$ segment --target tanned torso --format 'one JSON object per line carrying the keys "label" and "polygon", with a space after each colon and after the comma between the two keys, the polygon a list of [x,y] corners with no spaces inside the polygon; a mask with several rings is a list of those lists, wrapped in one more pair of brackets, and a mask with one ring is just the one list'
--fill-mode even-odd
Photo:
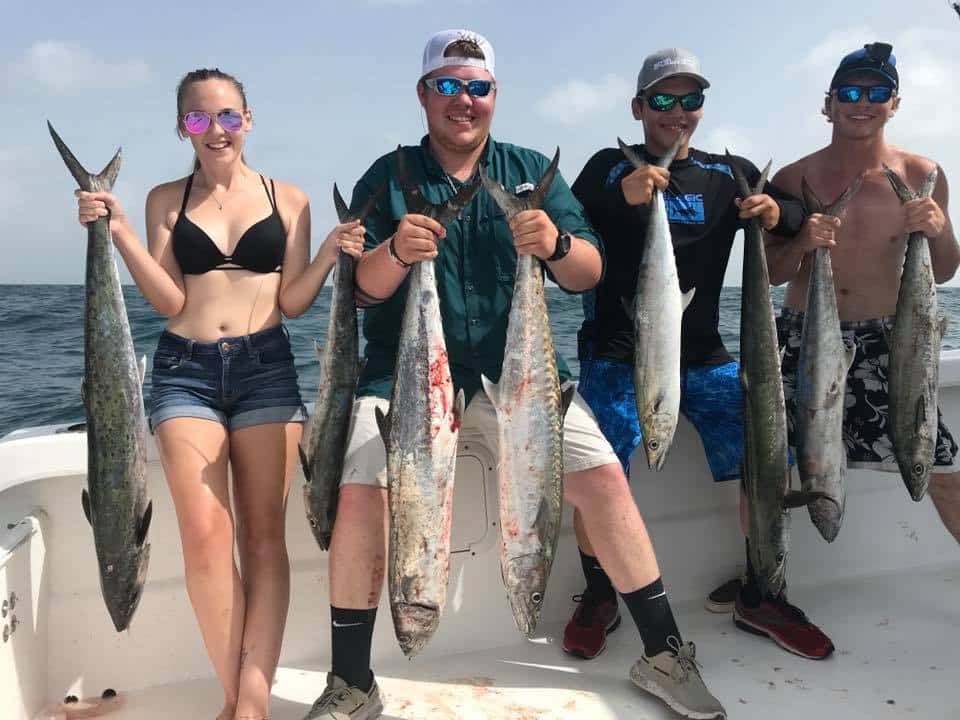
{"label": "tanned torso", "polygon": [[[836,231],[836,246],[830,251],[840,320],[852,321],[884,317],[895,313],[907,236],[904,226],[904,211],[879,163],[865,170],[863,184],[841,216],[842,224]],[[801,197],[801,180],[803,176],[822,202],[830,203],[854,182],[863,167],[845,167],[836,150],[826,147],[782,169],[773,180],[778,186],[797,197]],[[902,176],[912,188],[917,188],[935,165],[931,160],[887,145],[881,162]],[[784,303],[787,307],[801,311],[805,308],[812,257],[812,252],[804,255],[798,273],[788,282]],[[941,203],[945,192],[943,180],[939,178],[933,198]],[[771,251],[781,244],[791,242],[772,239]]]}

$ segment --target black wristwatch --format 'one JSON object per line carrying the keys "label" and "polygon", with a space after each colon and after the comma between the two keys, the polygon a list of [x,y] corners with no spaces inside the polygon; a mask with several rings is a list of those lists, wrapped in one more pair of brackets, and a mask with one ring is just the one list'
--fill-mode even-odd
{"label": "black wristwatch", "polygon": [[572,237],[567,231],[559,230],[553,254],[547,258],[547,262],[552,262],[557,261],[565,257],[569,252],[571,248],[571,243]]}

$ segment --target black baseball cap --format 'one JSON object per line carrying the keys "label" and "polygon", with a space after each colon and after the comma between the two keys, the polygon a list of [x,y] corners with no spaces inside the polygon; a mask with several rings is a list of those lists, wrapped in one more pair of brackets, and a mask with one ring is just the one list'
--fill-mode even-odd
{"label": "black baseball cap", "polygon": [[831,90],[842,84],[845,79],[851,75],[858,73],[869,73],[876,74],[891,85],[894,90],[898,90],[899,84],[899,78],[896,66],[896,59],[892,52],[892,46],[887,43],[875,42],[866,45],[862,48],[848,54],[842,59],[833,76],[830,86]]}

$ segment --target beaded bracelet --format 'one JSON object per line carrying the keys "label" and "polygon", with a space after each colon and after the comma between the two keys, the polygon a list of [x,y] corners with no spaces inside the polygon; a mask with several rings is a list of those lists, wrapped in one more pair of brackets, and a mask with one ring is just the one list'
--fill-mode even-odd
{"label": "beaded bracelet", "polygon": [[388,253],[391,259],[400,267],[406,270],[412,266],[412,263],[408,263],[401,259],[396,252],[395,247],[395,234],[390,239],[388,245]]}

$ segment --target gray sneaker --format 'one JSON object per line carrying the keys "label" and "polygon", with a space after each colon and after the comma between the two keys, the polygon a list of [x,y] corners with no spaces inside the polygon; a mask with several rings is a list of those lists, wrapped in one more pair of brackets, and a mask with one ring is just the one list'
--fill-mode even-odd
{"label": "gray sneaker", "polygon": [[700,675],[695,655],[695,646],[691,641],[681,646],[674,636],[667,639],[671,647],[651,658],[644,655],[631,667],[630,678],[635,685],[657,697],[682,716],[696,720],[725,720],[726,714],[722,705],[707,689]]}
{"label": "gray sneaker", "polygon": [[376,720],[382,716],[383,707],[379,690],[375,679],[368,693],[349,685],[340,677],[328,672],[326,689],[313,705],[303,720]]}

